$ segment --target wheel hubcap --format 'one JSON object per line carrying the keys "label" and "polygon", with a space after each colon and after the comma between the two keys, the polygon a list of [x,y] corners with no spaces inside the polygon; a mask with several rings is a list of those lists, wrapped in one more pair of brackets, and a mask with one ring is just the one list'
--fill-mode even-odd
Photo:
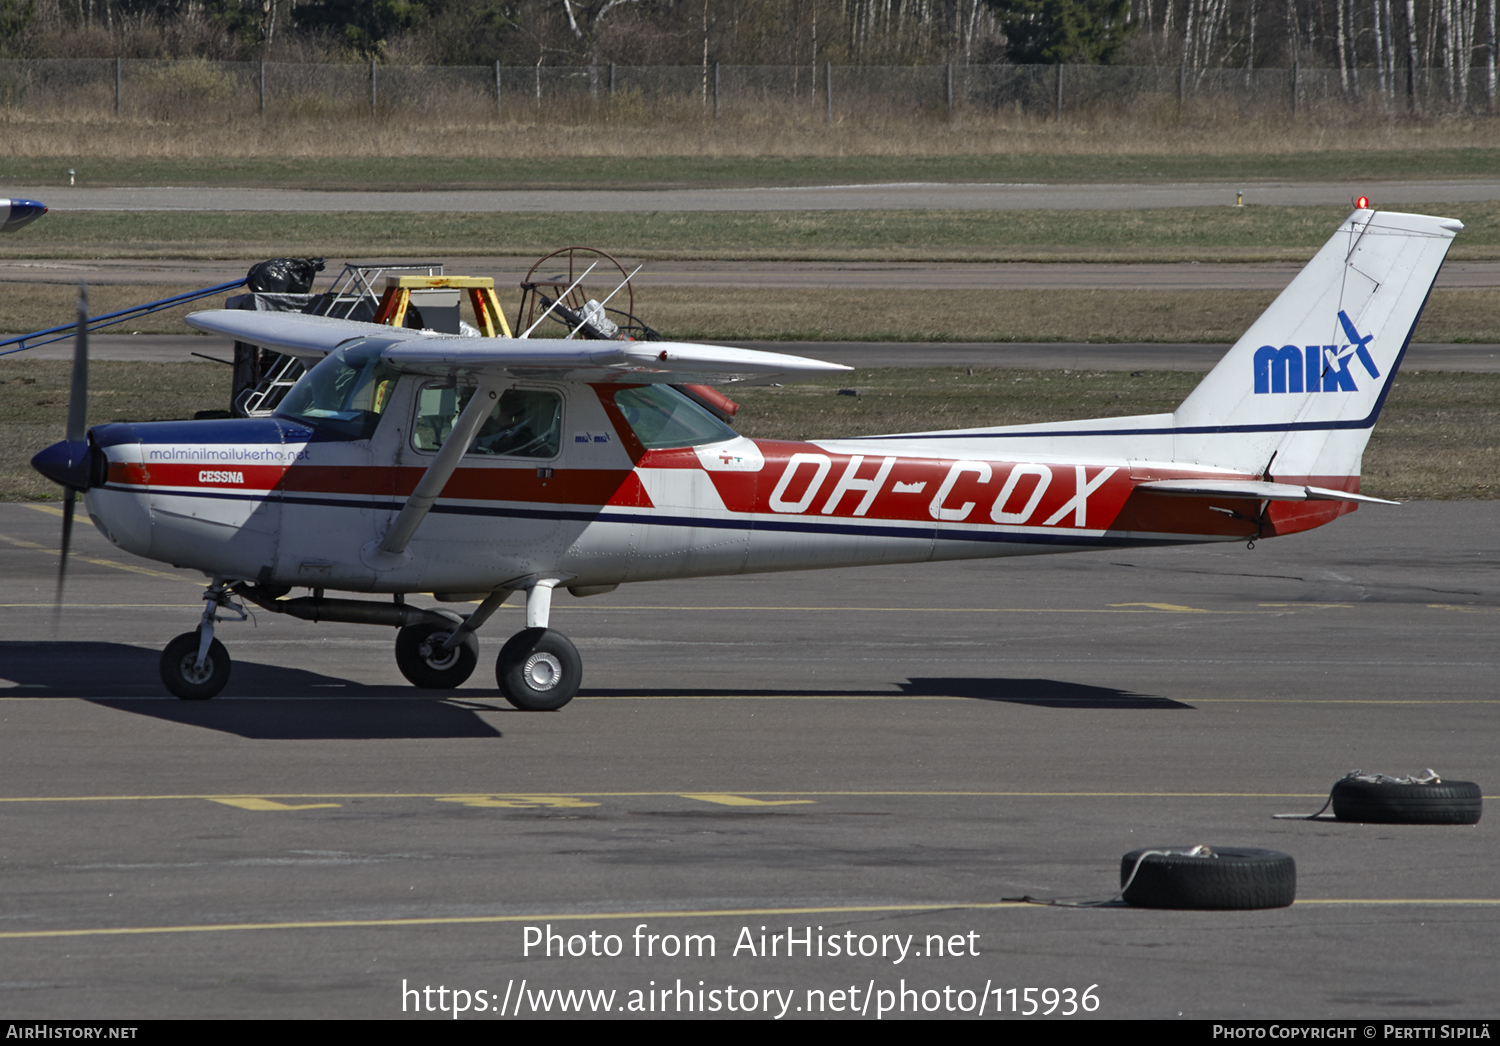
{"label": "wheel hubcap", "polygon": [[213,662],[211,657],[205,657],[201,670],[196,667],[197,656],[195,652],[184,657],[181,664],[181,675],[186,682],[195,685],[200,685],[209,681],[213,673]]}
{"label": "wheel hubcap", "polygon": [[419,651],[429,667],[438,670],[444,670],[452,667],[459,656],[458,646],[446,651],[442,650],[442,645],[448,638],[450,634],[445,632],[431,634],[420,646]]}
{"label": "wheel hubcap", "polygon": [[563,672],[560,661],[551,653],[536,653],[527,659],[523,667],[523,678],[536,691],[547,691],[555,687],[561,679]]}

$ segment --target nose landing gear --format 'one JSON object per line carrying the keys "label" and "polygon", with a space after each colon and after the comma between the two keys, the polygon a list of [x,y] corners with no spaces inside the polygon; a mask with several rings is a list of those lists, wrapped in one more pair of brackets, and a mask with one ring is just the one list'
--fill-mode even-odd
{"label": "nose landing gear", "polygon": [[199,629],[175,637],[164,649],[159,664],[161,678],[168,691],[182,700],[208,700],[221,692],[229,680],[231,662],[226,649],[214,636],[214,624],[221,619],[220,612],[235,615],[238,620],[246,620],[248,613],[233,601],[233,595],[222,578],[216,578],[204,593],[205,606]]}
{"label": "nose landing gear", "polygon": [[172,694],[183,700],[207,700],[221,692],[228,680],[230,672],[230,659],[224,646],[217,640],[210,637],[206,654],[200,657],[201,629],[179,635],[166,646],[160,658],[159,669],[163,683]]}

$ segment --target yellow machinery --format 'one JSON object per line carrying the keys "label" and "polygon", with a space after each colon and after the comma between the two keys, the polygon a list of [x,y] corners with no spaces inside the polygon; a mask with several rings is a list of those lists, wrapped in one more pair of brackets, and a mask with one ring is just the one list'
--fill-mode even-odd
{"label": "yellow machinery", "polygon": [[420,297],[438,291],[467,291],[480,333],[485,337],[514,337],[499,305],[492,277],[440,276],[408,276],[387,277],[385,291],[374,317],[374,323],[403,327],[414,292]]}

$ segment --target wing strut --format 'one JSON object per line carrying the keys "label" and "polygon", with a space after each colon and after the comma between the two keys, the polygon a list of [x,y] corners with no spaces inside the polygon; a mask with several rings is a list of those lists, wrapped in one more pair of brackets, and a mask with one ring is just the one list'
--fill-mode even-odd
{"label": "wing strut", "polygon": [[450,434],[435,458],[425,471],[382,540],[368,544],[361,551],[361,560],[376,569],[390,569],[402,565],[407,559],[406,548],[416,530],[441,493],[490,412],[498,396],[498,388],[505,382],[502,375],[483,375],[475,392],[457,418]]}

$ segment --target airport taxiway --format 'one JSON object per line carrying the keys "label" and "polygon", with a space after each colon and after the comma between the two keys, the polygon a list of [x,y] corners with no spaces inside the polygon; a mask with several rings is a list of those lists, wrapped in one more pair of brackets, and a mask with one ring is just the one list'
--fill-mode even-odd
{"label": "airport taxiway", "polygon": [[[480,670],[457,692],[415,692],[396,673],[385,628],[299,623],[267,614],[218,630],[236,662],[227,691],[210,703],[163,699],[154,667],[162,644],[197,621],[199,577],[119,553],[83,523],[60,619],[52,619],[57,511],[0,504],[0,940],[0,1001],[27,1017],[402,1017],[402,984],[494,993],[564,989],[676,989],[794,990],[788,1016],[835,991],[961,990],[1094,987],[1101,1017],[1453,1017],[1490,1015],[1500,922],[1493,827],[1375,826],[1271,817],[1317,810],[1333,781],[1351,768],[1406,774],[1429,766],[1492,791],[1500,773],[1493,735],[1500,712],[1500,502],[1450,502],[1363,509],[1316,532],[1266,542],[742,577],[628,586],[608,596],[558,600],[552,624],[574,638],[586,662],[581,696],[558,714],[512,712],[494,689],[490,660],[520,613],[509,609],[484,629]],[[1055,908],[1005,903],[1017,895],[1108,899],[1117,888],[1120,855],[1139,846],[1200,843],[1282,849],[1298,861],[1298,904],[1285,910],[1227,913]],[[756,956],[732,946],[765,932],[911,939],[921,958]],[[526,926],[567,935],[618,935],[623,956],[524,956]],[[631,934],[712,937],[713,957],[635,957]],[[959,955],[933,956],[936,937],[966,942]]]}
{"label": "airport taxiway", "polygon": [[1233,205],[1239,192],[1245,204],[1282,206],[1345,205],[1361,194],[1388,208],[1407,205],[1489,201],[1500,198],[1500,181],[1493,179],[1367,180],[1356,176],[1347,181],[1246,180],[1242,182],[1040,183],[912,183],[719,189],[567,190],[482,190],[358,191],[199,187],[152,187],[16,186],[12,195],[40,199],[57,211],[95,211],[456,212],[697,212],[922,209],[992,210],[1181,208]]}

